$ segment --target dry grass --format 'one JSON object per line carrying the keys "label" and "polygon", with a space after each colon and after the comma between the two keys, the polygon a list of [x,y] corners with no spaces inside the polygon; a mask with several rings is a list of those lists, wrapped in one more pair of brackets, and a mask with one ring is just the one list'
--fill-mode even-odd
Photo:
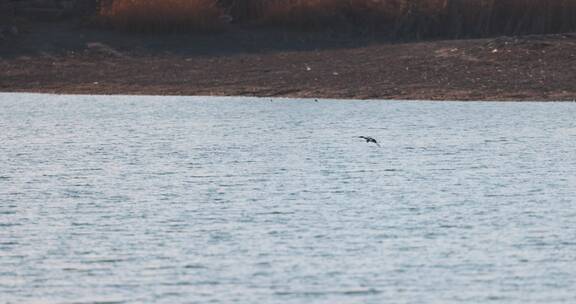
{"label": "dry grass", "polygon": [[572,0],[260,0],[264,5],[261,21],[268,25],[278,25],[288,28],[309,29],[326,28],[339,29],[352,26],[378,31],[396,37],[407,38],[432,37],[441,36],[445,37],[482,36],[498,34],[518,34],[559,32],[576,30],[576,1]]}
{"label": "dry grass", "polygon": [[102,9],[101,15],[111,24],[118,28],[143,31],[159,31],[212,30],[222,27],[221,17],[225,11],[231,15],[236,22],[256,24],[263,26],[278,26],[288,29],[312,30],[327,29],[338,31],[353,29],[398,38],[453,37],[474,37],[504,34],[546,33],[576,31],[576,0],[102,0],[111,2]]}
{"label": "dry grass", "polygon": [[102,22],[116,28],[133,31],[148,32],[177,32],[200,31],[213,31],[222,29],[223,25],[222,17],[224,10],[213,0],[115,0],[102,2],[99,17]]}
{"label": "dry grass", "polygon": [[404,8],[404,0],[389,0],[385,1],[365,0],[260,0],[262,8],[262,17],[258,20],[260,24],[280,26],[287,28],[304,29],[319,29],[326,28],[341,29],[345,27],[364,27],[385,24],[389,23],[398,17]]}
{"label": "dry grass", "polygon": [[531,34],[576,31],[576,1],[572,0],[449,0],[440,20],[436,26],[439,35],[447,35],[452,37],[469,36],[486,36],[500,34],[514,35],[519,34]]}

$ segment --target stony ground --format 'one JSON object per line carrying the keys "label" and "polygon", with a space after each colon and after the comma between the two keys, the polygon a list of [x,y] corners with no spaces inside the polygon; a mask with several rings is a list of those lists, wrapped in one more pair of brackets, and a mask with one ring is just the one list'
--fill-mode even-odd
{"label": "stony ground", "polygon": [[217,34],[201,35],[142,35],[92,30],[65,23],[29,24],[19,36],[0,43],[0,91],[103,94],[229,95],[345,98],[464,100],[559,100],[572,101],[576,99],[576,34],[564,34],[467,40],[390,43],[370,37],[356,37],[350,34],[284,32],[246,29]]}

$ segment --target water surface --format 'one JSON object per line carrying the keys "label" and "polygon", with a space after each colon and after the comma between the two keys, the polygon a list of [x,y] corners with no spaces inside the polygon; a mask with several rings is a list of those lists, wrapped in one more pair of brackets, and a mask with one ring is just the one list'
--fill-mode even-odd
{"label": "water surface", "polygon": [[[348,101],[183,97],[112,97],[0,94],[0,303],[576,303],[576,104],[570,103],[493,103]],[[374,136],[383,148],[362,142],[356,135]]]}

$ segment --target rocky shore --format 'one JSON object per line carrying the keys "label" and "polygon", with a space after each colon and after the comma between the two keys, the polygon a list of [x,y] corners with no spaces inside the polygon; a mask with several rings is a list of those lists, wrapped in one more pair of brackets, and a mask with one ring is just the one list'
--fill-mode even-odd
{"label": "rocky shore", "polygon": [[504,100],[523,101],[527,100],[572,101],[576,99],[576,34],[562,34],[463,40],[447,40],[395,43],[379,40],[373,37],[357,37],[324,33],[302,33],[273,30],[235,30],[219,34],[141,35],[81,28],[74,23],[30,23],[8,43],[0,43],[0,91],[99,94],[214,95],[309,97],[377,99],[486,100]]}

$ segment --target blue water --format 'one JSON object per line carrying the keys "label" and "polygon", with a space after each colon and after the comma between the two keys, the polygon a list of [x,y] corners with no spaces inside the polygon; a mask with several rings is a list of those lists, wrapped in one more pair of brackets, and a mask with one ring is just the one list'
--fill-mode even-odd
{"label": "blue water", "polygon": [[[576,303],[576,103],[491,103],[352,101],[182,97],[113,97],[0,94],[0,303]],[[382,148],[358,139],[359,134],[378,138]]]}

